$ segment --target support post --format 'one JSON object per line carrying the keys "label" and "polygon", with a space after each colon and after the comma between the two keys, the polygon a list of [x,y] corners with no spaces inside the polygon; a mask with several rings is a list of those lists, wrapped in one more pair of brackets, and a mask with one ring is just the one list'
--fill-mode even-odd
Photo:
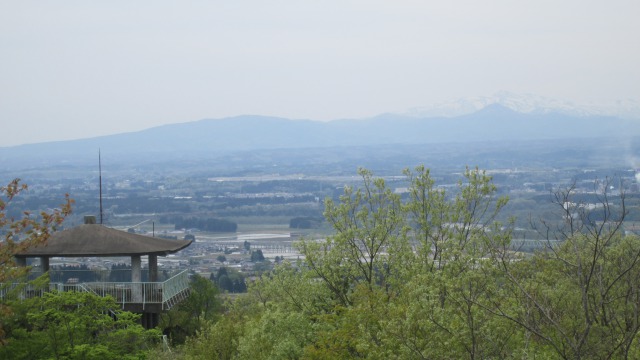
{"label": "support post", "polygon": [[43,273],[45,273],[49,271],[50,266],[49,257],[43,257],[45,256],[41,257],[40,258],[40,262]]}
{"label": "support post", "polygon": [[149,276],[149,282],[157,282],[158,280],[158,270],[157,259],[157,255],[148,255]]}
{"label": "support post", "polygon": [[142,294],[141,279],[142,281],[141,272],[141,255],[133,255],[131,258],[131,267],[132,297],[132,301],[135,303],[142,303]]}

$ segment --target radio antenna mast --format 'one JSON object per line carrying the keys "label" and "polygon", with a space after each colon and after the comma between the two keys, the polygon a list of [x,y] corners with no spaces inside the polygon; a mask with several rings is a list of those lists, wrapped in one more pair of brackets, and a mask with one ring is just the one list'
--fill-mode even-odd
{"label": "radio antenna mast", "polygon": [[102,185],[101,166],[101,157],[100,148],[99,151],[99,201],[100,223],[102,226],[103,222],[103,212],[102,193]]}

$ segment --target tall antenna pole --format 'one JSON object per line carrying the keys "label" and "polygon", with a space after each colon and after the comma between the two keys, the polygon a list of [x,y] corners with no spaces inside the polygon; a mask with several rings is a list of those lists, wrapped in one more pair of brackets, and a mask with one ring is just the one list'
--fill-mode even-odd
{"label": "tall antenna pole", "polygon": [[103,222],[103,213],[102,194],[102,185],[101,166],[101,157],[100,148],[99,150],[99,202],[100,210],[99,208],[100,214],[100,223],[102,226]]}

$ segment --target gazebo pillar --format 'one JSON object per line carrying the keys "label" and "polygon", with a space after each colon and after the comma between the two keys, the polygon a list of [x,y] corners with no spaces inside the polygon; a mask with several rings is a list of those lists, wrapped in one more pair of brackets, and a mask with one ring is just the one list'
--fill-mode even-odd
{"label": "gazebo pillar", "polygon": [[49,257],[48,257],[42,256],[44,257],[40,257],[40,262],[43,273],[48,272],[50,267]]}
{"label": "gazebo pillar", "polygon": [[141,256],[139,255],[135,255],[131,256],[131,282],[140,282],[142,281],[141,270]]}
{"label": "gazebo pillar", "polygon": [[141,255],[132,255],[131,258],[131,272],[132,292],[132,300],[135,302],[141,302],[142,298],[142,291],[141,284],[142,280],[141,273]]}
{"label": "gazebo pillar", "polygon": [[150,255],[152,254],[148,255],[149,276],[149,282],[157,282],[158,280],[158,270],[157,259],[157,255]]}

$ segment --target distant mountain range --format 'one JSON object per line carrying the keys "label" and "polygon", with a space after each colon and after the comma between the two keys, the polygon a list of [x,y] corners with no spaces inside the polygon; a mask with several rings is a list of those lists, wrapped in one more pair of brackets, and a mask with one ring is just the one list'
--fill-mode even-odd
{"label": "distant mountain range", "polygon": [[518,94],[505,91],[501,91],[489,96],[481,96],[452,100],[427,106],[413,108],[405,112],[405,115],[423,118],[428,117],[453,117],[473,113],[493,104],[498,104],[520,113],[533,114],[556,113],[573,116],[606,116],[640,120],[640,101],[633,99],[628,99],[596,103],[575,103],[570,101],[554,99],[532,94]]}
{"label": "distant mountain range", "polygon": [[537,111],[519,112],[499,103],[493,103],[471,113],[452,117],[438,116],[421,116],[416,112],[409,114],[386,114],[367,119],[322,122],[258,116],[242,116],[220,119],[208,119],[156,127],[141,131],[79,140],[33,144],[0,148],[0,170],[89,163],[96,163],[98,148],[114,162],[145,163],[161,160],[198,158],[228,154],[235,152],[260,150],[368,146],[403,144],[408,145],[453,143],[580,139],[592,139],[602,137],[626,139],[640,136],[640,120],[635,120],[609,116],[572,114],[566,111]]}

